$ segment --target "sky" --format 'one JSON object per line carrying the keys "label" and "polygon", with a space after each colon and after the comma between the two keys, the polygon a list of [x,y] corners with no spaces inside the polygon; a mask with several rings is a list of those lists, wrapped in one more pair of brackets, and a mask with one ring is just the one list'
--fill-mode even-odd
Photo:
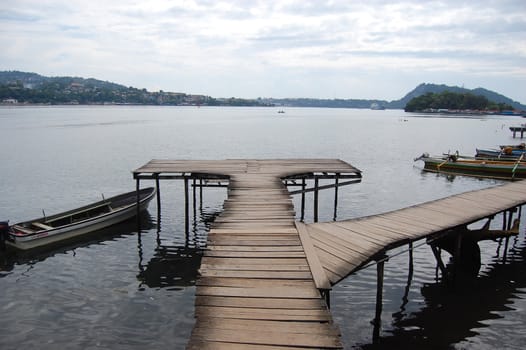
{"label": "sky", "polygon": [[257,98],[270,97],[344,98],[397,100],[421,83],[431,83],[490,89],[526,104],[526,0],[455,0],[435,1],[417,0],[399,1],[369,0],[365,1],[255,0],[216,1],[210,0],[153,0],[149,1],[99,0],[1,0],[0,5],[0,70],[20,70],[48,76],[74,76],[104,80],[139,88],[223,97]]}

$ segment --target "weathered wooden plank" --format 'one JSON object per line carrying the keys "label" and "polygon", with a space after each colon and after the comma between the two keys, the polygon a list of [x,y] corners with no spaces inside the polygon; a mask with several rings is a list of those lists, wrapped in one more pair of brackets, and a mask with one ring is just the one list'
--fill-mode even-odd
{"label": "weathered wooden plank", "polygon": [[340,226],[338,221],[331,224],[325,223],[312,224],[308,225],[308,230],[314,234],[323,233],[328,233],[335,236],[339,239],[346,241],[351,244],[350,248],[355,246],[361,250],[366,250],[373,246],[383,247],[385,243],[385,240],[381,238],[372,237],[365,235],[353,228],[352,221],[345,222],[341,222],[346,226]]}
{"label": "weathered wooden plank", "polygon": [[299,222],[295,222],[296,226],[306,254],[309,265],[315,284],[318,289],[328,290],[331,289],[330,283],[324,271],[313,246],[306,228],[304,223]]}
{"label": "weathered wooden plank", "polygon": [[373,219],[367,220],[366,223],[389,231],[407,237],[405,238],[413,239],[422,235],[423,234],[428,234],[436,231],[434,229],[427,228],[427,229],[411,227],[400,221],[396,220],[396,218],[387,218],[380,216],[378,216]]}
{"label": "weathered wooden plank", "polygon": [[273,309],[251,308],[220,307],[212,306],[195,306],[195,316],[204,319],[215,318],[213,317],[232,319],[257,320],[269,320],[292,321],[325,322],[331,321],[330,315],[327,310],[321,309]]}
{"label": "weathered wooden plank", "polygon": [[303,346],[317,348],[341,348],[342,346],[338,337],[330,335],[331,336],[316,334],[302,334],[275,332],[251,331],[240,332],[229,330],[220,330],[205,328],[203,329],[194,329],[192,336],[206,340],[248,344],[260,344],[282,346]]}
{"label": "weathered wooden plank", "polygon": [[275,297],[276,298],[295,298],[304,299],[319,298],[321,297],[318,290],[312,288],[280,287],[276,286],[267,288],[251,288],[229,287],[219,287],[201,286],[196,289],[196,295],[211,296],[222,296],[245,297],[254,298],[258,297],[269,298]]}
{"label": "weathered wooden plank", "polygon": [[256,320],[244,319],[243,320],[228,318],[212,317],[214,318],[204,319],[200,322],[200,328],[206,328],[225,329],[243,331],[243,330],[258,331],[271,331],[287,333],[293,333],[304,334],[308,333],[313,334],[324,334],[341,335],[340,331],[332,324],[328,323],[289,321],[286,322],[282,321]]}
{"label": "weathered wooden plank", "polygon": [[323,266],[325,268],[342,277],[346,276],[364,261],[368,259],[363,257],[352,259],[355,261],[346,261],[332,254],[321,249],[317,248],[317,253]]}
{"label": "weathered wooden plank", "polygon": [[260,297],[256,298],[236,297],[214,296],[196,296],[195,306],[211,306],[234,307],[242,307],[268,309],[279,309],[283,308],[288,309],[321,309],[325,310],[326,306],[321,298],[304,298],[300,299],[294,298],[278,298],[274,297],[270,298],[266,298]]}
{"label": "weathered wooden plank", "polygon": [[285,234],[289,233],[293,234],[297,234],[297,231],[295,227],[291,227],[282,229],[278,229],[265,227],[261,227],[257,230],[244,228],[238,229],[229,229],[223,228],[217,227],[219,228],[213,228],[210,230],[210,234],[232,233],[235,234],[235,233],[246,234],[244,233],[253,234]]}
{"label": "weathered wooden plank", "polygon": [[248,271],[310,271],[309,265],[305,262],[304,264],[285,264],[281,265],[261,264],[224,264],[220,265],[201,263],[201,269],[206,270],[230,270],[235,271],[239,270]]}
{"label": "weathered wooden plank", "polygon": [[349,225],[352,230],[356,232],[360,232],[362,235],[377,238],[383,240],[384,245],[385,245],[401,240],[407,239],[407,236],[405,235],[394,233],[386,229],[372,225],[364,220],[357,220],[351,222],[353,223],[340,222],[339,225],[345,227]]}
{"label": "weathered wooden plank", "polygon": [[311,271],[283,271],[253,270],[249,271],[245,270],[217,270],[205,269],[201,268],[199,271],[202,276],[211,277],[234,277],[253,278],[284,279],[294,280],[295,279],[312,279]]}
{"label": "weathered wooden plank", "polygon": [[[260,345],[243,343],[219,342],[214,341],[204,340],[191,339],[186,349],[189,350],[291,350],[291,347],[287,346],[264,345]],[[293,350],[312,350],[312,347],[293,347]]]}
{"label": "weathered wooden plank", "polygon": [[244,264],[249,265],[270,265],[274,266],[279,265],[291,265],[302,266],[307,264],[307,260],[304,258],[224,258],[206,257],[206,256],[202,258],[202,264],[213,265],[240,265]]}
{"label": "weathered wooden plank", "polygon": [[242,239],[236,239],[226,240],[222,239],[216,240],[210,240],[209,244],[216,246],[222,245],[223,246],[296,246],[301,244],[299,239],[281,240],[274,240],[270,237],[268,240]]}
{"label": "weathered wooden plank", "polygon": [[316,237],[313,237],[313,243],[316,248],[323,250],[331,254],[336,256],[345,261],[352,262],[356,259],[367,258],[371,255],[367,254],[358,253],[352,250],[346,248],[342,245],[338,245],[332,241],[328,240],[317,239]]}
{"label": "weathered wooden plank", "polygon": [[242,252],[303,252],[303,248],[301,245],[291,246],[244,246],[226,245],[228,246],[222,245],[212,245],[207,247],[207,253],[213,251]]}
{"label": "weathered wooden plank", "polygon": [[[251,223],[248,221],[245,222],[225,223],[212,224],[212,227],[218,227],[219,225],[223,228],[234,229],[241,229],[239,228],[248,229],[259,230],[259,228],[263,225],[260,223]],[[292,219],[289,223],[276,223],[272,222],[265,225],[269,227],[277,229],[287,229],[294,226],[293,221]]]}
{"label": "weathered wooden plank", "polygon": [[211,277],[201,277],[196,284],[198,286],[212,286],[219,287],[217,286],[248,288],[270,288],[274,286],[285,287],[310,288],[314,287],[314,283],[311,279],[305,280],[294,280],[272,279],[244,278],[240,278],[232,277],[234,278]]}
{"label": "weathered wooden plank", "polygon": [[373,242],[367,241],[364,237],[349,230],[344,233],[339,232],[345,229],[337,226],[333,226],[330,232],[318,228],[320,227],[313,227],[309,226],[308,229],[311,238],[317,241],[321,241],[329,245],[336,246],[350,250],[355,254],[370,255],[370,252],[383,248],[383,245],[377,243],[377,241]]}
{"label": "weathered wooden plank", "polygon": [[226,233],[221,234],[215,234],[209,235],[210,240],[232,239],[255,240],[284,240],[299,239],[298,234],[271,234],[273,235],[265,234],[252,234]]}
{"label": "weathered wooden plank", "polygon": [[247,252],[235,251],[231,251],[218,250],[214,251],[207,251],[205,256],[214,257],[223,257],[246,258],[289,258],[293,257],[304,258],[306,257],[305,253],[301,251],[292,252],[288,251],[251,251]]}
{"label": "weathered wooden plank", "polygon": [[[188,350],[291,350],[291,347],[287,346],[264,345],[260,345],[243,343],[219,342],[204,340],[191,339],[189,343],[186,348]],[[300,347],[294,347],[293,350],[312,350],[312,348]]]}

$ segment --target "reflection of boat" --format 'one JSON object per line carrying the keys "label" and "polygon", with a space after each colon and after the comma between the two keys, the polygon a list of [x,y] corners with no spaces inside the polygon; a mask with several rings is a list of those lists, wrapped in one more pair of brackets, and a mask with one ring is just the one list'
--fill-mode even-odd
{"label": "reflection of boat", "polygon": [[[54,243],[75,237],[110,226],[134,217],[137,213],[137,192],[134,191],[119,195],[82,207],[50,216],[46,216],[12,225],[9,232],[6,243],[16,248],[26,250]],[[155,188],[146,188],[139,191],[140,210],[145,210],[151,200],[155,195]]]}
{"label": "reflection of boat", "polygon": [[423,154],[421,157],[414,159],[424,161],[424,170],[426,171],[443,173],[502,179],[512,180],[518,178],[526,178],[526,162],[522,161],[522,156],[515,161],[492,160],[484,159],[465,159],[452,155],[446,158],[438,157],[431,157],[427,154]]}

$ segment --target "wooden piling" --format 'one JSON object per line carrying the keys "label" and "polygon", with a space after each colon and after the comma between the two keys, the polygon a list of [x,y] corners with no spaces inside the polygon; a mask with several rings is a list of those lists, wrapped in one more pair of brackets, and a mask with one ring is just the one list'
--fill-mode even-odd
{"label": "wooden piling", "polygon": [[136,205],[137,229],[140,234],[141,223],[140,220],[140,178],[136,178]]}
{"label": "wooden piling", "polygon": [[157,210],[157,220],[158,228],[160,228],[161,214],[161,203],[160,188],[160,184],[159,175],[157,172],[155,175],[156,190]]}
{"label": "wooden piling", "polygon": [[192,180],[192,184],[193,196],[192,200],[193,210],[193,224],[196,225],[197,215],[197,193],[196,184],[197,182],[195,176]]}
{"label": "wooden piling", "polygon": [[318,222],[318,207],[319,187],[319,179],[316,175],[314,178],[314,216],[313,221],[316,222]]}
{"label": "wooden piling", "polygon": [[202,210],[203,206],[203,180],[201,179],[199,179],[199,196],[200,210]]}
{"label": "wooden piling", "polygon": [[188,183],[188,177],[184,176],[184,202],[185,222],[185,234],[188,235],[189,233],[189,195],[188,190],[189,192]]}
{"label": "wooden piling", "polygon": [[445,266],[443,262],[441,257],[441,253],[440,248],[438,248],[435,244],[431,244],[430,246],[433,253],[437,262],[437,266],[440,270],[442,274],[443,277],[447,276],[447,271]]}
{"label": "wooden piling", "polygon": [[334,203],[334,208],[333,221],[336,221],[337,215],[338,198],[339,178],[339,174],[337,173],[335,177],[335,184]]}
{"label": "wooden piling", "polygon": [[379,339],[380,335],[381,323],[381,316],[383,305],[383,285],[384,273],[385,255],[377,261],[377,283],[376,300],[375,317],[373,321],[373,343],[377,343]]}
{"label": "wooden piling", "polygon": [[302,179],[301,189],[302,187],[301,200],[301,219],[302,223],[304,221],[305,213],[305,198],[306,180],[304,176]]}

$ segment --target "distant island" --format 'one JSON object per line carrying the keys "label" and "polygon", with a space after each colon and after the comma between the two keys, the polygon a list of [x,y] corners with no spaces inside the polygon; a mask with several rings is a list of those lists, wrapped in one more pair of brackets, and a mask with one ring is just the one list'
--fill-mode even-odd
{"label": "distant island", "polygon": [[427,93],[413,98],[406,104],[405,111],[408,112],[434,113],[453,114],[488,114],[523,115],[523,113],[515,110],[510,104],[493,102],[481,95],[477,95],[467,92],[458,93],[447,90],[439,93]]}
{"label": "distant island", "polygon": [[151,92],[146,90],[91,78],[69,77],[47,77],[34,73],[15,71],[0,71],[0,103],[4,104],[91,105],[95,104],[106,105],[150,105],[199,106],[265,106],[298,107],[348,108],[381,109],[405,109],[407,104],[414,98],[430,93],[437,94],[447,91],[452,93],[471,94],[478,96],[483,96],[489,101],[498,105],[502,104],[515,110],[526,111],[526,106],[507,97],[492,91],[481,88],[471,90],[459,87],[424,83],[419,85],[400,99],[391,101],[372,99],[324,99],[302,98],[265,98],[247,99],[231,97],[227,98],[217,98],[203,95],[189,94],[181,92],[169,92],[161,91]]}

